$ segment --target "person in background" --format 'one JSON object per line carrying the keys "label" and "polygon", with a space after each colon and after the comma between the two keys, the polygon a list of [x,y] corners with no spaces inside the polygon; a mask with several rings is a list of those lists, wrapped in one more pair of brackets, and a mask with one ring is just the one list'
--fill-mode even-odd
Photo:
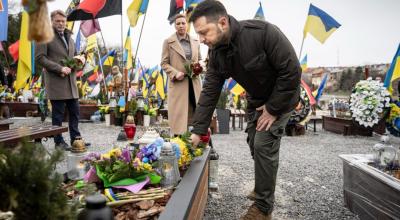
{"label": "person in background", "polygon": [[[52,124],[55,125],[61,126],[63,121],[65,108],[69,109],[68,110],[70,140],[71,146],[76,138],[82,138],[78,128],[79,120],[79,97],[76,78],[76,72],[71,70],[68,66],[63,66],[62,61],[66,59],[72,59],[75,53],[75,45],[71,37],[71,32],[66,27],[66,16],[64,12],[60,10],[56,10],[51,13],[51,20],[55,35],[52,41],[46,44],[37,44],[35,60],[40,65],[46,70],[43,72],[45,83],[45,89],[47,98],[50,100],[52,107]],[[54,137],[55,147],[61,149],[70,150],[70,146],[65,141],[61,134]]]}
{"label": "person in background", "polygon": [[205,0],[195,8],[190,19],[201,42],[209,46],[209,62],[205,81],[195,113],[191,138],[193,145],[197,146],[200,141],[200,135],[206,134],[214,110],[223,86],[225,79],[231,77],[235,80],[247,91],[249,121],[246,130],[248,134],[247,141],[254,159],[255,173],[255,200],[246,213],[241,219],[250,220],[271,220],[274,203],[274,196],[279,160],[280,141],[285,127],[293,110],[299,101],[301,69],[297,56],[291,44],[278,27],[266,21],[256,20],[237,21],[234,17],[230,16],[221,2],[213,0]]}
{"label": "person in background", "polygon": [[191,36],[187,33],[187,24],[185,16],[182,14],[178,14],[174,20],[176,32],[164,41],[163,46],[161,64],[162,69],[169,75],[167,102],[168,104],[168,120],[172,135],[180,135],[187,131],[192,119],[192,115],[196,108],[196,104],[200,95],[201,89],[201,82],[200,77],[197,76],[192,78],[188,77],[184,66],[193,63],[197,63],[201,59],[199,41]]}

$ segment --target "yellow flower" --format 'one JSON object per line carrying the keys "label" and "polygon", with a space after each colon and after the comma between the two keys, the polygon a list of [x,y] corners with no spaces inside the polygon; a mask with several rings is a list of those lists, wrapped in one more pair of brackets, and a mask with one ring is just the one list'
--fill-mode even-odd
{"label": "yellow flower", "polygon": [[197,148],[194,153],[195,156],[197,157],[202,155],[203,154],[203,150],[201,148]]}
{"label": "yellow flower", "polygon": [[101,155],[101,159],[110,159],[110,154],[108,153],[103,154]]}
{"label": "yellow flower", "polygon": [[148,171],[152,171],[153,170],[152,166],[148,163],[144,163],[143,166],[144,170]]}

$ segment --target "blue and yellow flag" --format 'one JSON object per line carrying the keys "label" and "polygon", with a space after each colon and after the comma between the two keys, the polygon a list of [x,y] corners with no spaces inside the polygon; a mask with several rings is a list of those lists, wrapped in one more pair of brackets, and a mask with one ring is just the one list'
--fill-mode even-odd
{"label": "blue and yellow flag", "polygon": [[112,66],[113,64],[114,59],[116,51],[115,50],[115,49],[111,51],[107,54],[101,58],[101,62],[103,66]]}
{"label": "blue and yellow flag", "polygon": [[393,92],[393,90],[392,85],[394,81],[399,81],[400,79],[400,43],[397,50],[397,51],[393,59],[389,69],[386,75],[385,82],[384,80],[384,85],[387,89],[388,88],[390,94],[394,93]]}
{"label": "blue and yellow flag", "polygon": [[149,0],[133,0],[133,1],[130,5],[127,10],[127,14],[129,19],[130,25],[131,27],[135,27],[137,23],[137,21],[140,15],[145,14],[147,10],[149,2]]}
{"label": "blue and yellow flag", "polygon": [[263,10],[261,3],[260,1],[259,3],[259,7],[254,17],[254,19],[263,20],[265,20],[265,18]]}
{"label": "blue and yellow flag", "polygon": [[239,95],[243,93],[245,91],[241,85],[237,83],[234,79],[231,79],[229,83],[228,84],[228,90],[235,95]]}
{"label": "blue and yellow flag", "polygon": [[197,6],[199,3],[203,1],[204,0],[186,0],[185,3],[185,5],[186,9],[187,9],[191,7],[193,7],[193,8]]}
{"label": "blue and yellow flag", "polygon": [[326,73],[320,84],[315,96],[315,100],[318,102],[319,99],[321,98],[322,94],[327,82],[328,73]]}
{"label": "blue and yellow flag", "polygon": [[7,41],[8,27],[8,1],[6,0],[0,0],[0,41]]}
{"label": "blue and yellow flag", "polygon": [[337,21],[325,12],[322,10],[311,4],[310,5],[308,16],[304,27],[303,36],[304,39],[309,32],[315,38],[322,43],[324,43],[329,36],[337,29],[342,25],[337,22]]}
{"label": "blue and yellow flag", "polygon": [[133,67],[132,51],[131,44],[130,27],[128,29],[127,37],[125,41],[124,49],[123,60],[125,64],[125,68],[129,70],[130,69]]}
{"label": "blue and yellow flag", "polygon": [[307,63],[307,54],[306,54],[303,59],[302,59],[300,63],[302,70],[302,72],[305,72],[307,69],[308,68]]}

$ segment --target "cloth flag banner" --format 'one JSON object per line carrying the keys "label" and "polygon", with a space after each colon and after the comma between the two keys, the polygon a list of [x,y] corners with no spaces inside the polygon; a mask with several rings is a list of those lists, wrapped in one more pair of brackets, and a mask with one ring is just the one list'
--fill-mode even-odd
{"label": "cloth flag banner", "polygon": [[0,0],[0,41],[7,41],[8,29],[8,1],[6,0]]}
{"label": "cloth flag banner", "polygon": [[67,19],[68,21],[85,20],[89,20],[115,15],[121,15],[122,13],[122,0],[85,0],[80,3],[78,7],[73,10],[68,14]]}
{"label": "cloth flag banner", "polygon": [[135,27],[137,24],[137,23],[139,16],[146,13],[149,2],[149,0],[133,0],[133,1],[130,5],[127,10],[127,15],[129,19],[130,25],[131,27]]}
{"label": "cloth flag banner", "polygon": [[259,7],[254,17],[254,19],[263,20],[265,21],[265,18],[263,10],[261,3],[260,1],[259,3]]}
{"label": "cloth flag banner", "polygon": [[9,52],[15,63],[18,60],[19,56],[19,43],[20,43],[18,39],[17,41],[9,46],[8,49]]}
{"label": "cloth flag banner", "polygon": [[[81,0],[72,0],[69,5],[65,13],[68,15],[69,14],[79,5],[80,1]],[[68,23],[67,21],[66,28],[71,31],[73,30],[74,23],[73,21],[69,21]]]}
{"label": "cloth flag banner", "polygon": [[233,79],[232,78],[228,84],[228,90],[235,95],[239,95],[243,93],[245,91],[242,86],[241,86]]}
{"label": "cloth flag banner", "polygon": [[128,30],[127,36],[124,47],[125,50],[124,51],[123,61],[125,62],[126,69],[131,69],[132,67],[132,61],[133,63],[132,55],[131,42],[130,31],[130,27]]}
{"label": "cloth flag banner", "polygon": [[158,75],[156,81],[156,90],[162,100],[166,99],[165,98],[164,83],[163,76],[157,69]]}
{"label": "cloth flag banner", "polygon": [[97,19],[93,19],[91,20],[86,20],[81,22],[80,29],[82,33],[85,37],[87,37],[100,31],[101,31],[100,25]]}
{"label": "cloth flag banner", "polygon": [[24,11],[22,14],[21,28],[19,44],[19,52],[18,67],[16,80],[15,85],[16,92],[17,91],[22,88],[24,88],[27,83],[29,78],[31,77],[32,67],[32,44],[28,39],[28,35],[29,17],[28,13]]}
{"label": "cloth flag banner", "polygon": [[307,85],[303,79],[301,79],[301,87],[302,85],[305,90],[309,99],[310,99],[310,105],[315,105],[316,103],[316,101],[313,95],[312,94],[311,90],[308,85]]}
{"label": "cloth flag banner", "polygon": [[[398,96],[398,92],[394,91],[393,90],[398,88],[400,80],[400,43],[397,50],[397,51],[393,59],[389,69],[387,73],[386,72],[386,77],[384,82],[384,86],[387,88],[388,88],[390,94],[397,94]],[[397,85],[398,86],[393,86],[393,85]]]}
{"label": "cloth flag banner", "polygon": [[106,55],[101,58],[101,62],[103,66],[112,66],[113,64],[114,59],[116,51],[115,50],[115,49],[111,51]]}
{"label": "cloth flag banner", "polygon": [[170,10],[169,14],[168,19],[171,25],[174,21],[174,17],[178,14],[183,10],[183,1],[185,0],[171,0],[170,5]]}
{"label": "cloth flag banner", "polygon": [[327,82],[328,73],[327,72],[324,76],[324,78],[323,78],[315,96],[315,99],[318,103],[318,101],[322,95],[322,94]]}
{"label": "cloth flag banner", "polygon": [[97,47],[97,38],[96,34],[92,34],[94,35],[90,35],[87,39],[87,42],[86,51],[89,51]]}
{"label": "cloth flag banner", "polygon": [[337,21],[325,12],[317,7],[311,4],[310,5],[308,16],[304,27],[303,34],[303,38],[305,38],[307,34],[308,33],[309,33],[315,38],[323,44],[330,35],[342,25],[337,22]]}
{"label": "cloth flag banner", "polygon": [[302,59],[300,63],[302,71],[303,72],[305,72],[307,69],[308,68],[307,63],[307,54],[306,54],[303,59]]}
{"label": "cloth flag banner", "polygon": [[191,7],[193,7],[193,8],[197,6],[199,3],[203,1],[204,0],[186,0],[185,3],[185,5],[186,9],[187,9]]}
{"label": "cloth flag banner", "polygon": [[97,83],[95,87],[93,89],[90,95],[88,96],[91,97],[96,97],[100,92],[100,83]]}
{"label": "cloth flag banner", "polygon": [[79,29],[78,31],[75,42],[75,49],[77,53],[80,53],[80,48],[81,36],[81,32]]}

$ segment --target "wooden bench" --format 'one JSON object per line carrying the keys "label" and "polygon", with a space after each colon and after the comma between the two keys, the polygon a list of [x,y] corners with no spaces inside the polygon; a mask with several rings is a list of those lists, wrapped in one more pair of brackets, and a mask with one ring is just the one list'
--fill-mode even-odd
{"label": "wooden bench", "polygon": [[245,115],[245,111],[240,109],[230,109],[230,114],[232,118],[232,126],[233,130],[235,130],[236,126],[235,118],[238,117],[239,119],[239,129],[240,127],[242,131],[243,129],[244,119]]}
{"label": "wooden bench", "polygon": [[8,129],[10,129],[10,125],[14,123],[13,122],[9,120],[0,120],[0,131],[10,130]]}
{"label": "wooden bench", "polygon": [[68,131],[68,128],[64,126],[47,125],[37,124],[39,125],[34,125],[26,127],[15,128],[10,130],[0,131],[0,146],[15,146],[19,142],[23,140],[30,141],[34,140],[36,142],[41,142],[41,139],[54,136]]}

